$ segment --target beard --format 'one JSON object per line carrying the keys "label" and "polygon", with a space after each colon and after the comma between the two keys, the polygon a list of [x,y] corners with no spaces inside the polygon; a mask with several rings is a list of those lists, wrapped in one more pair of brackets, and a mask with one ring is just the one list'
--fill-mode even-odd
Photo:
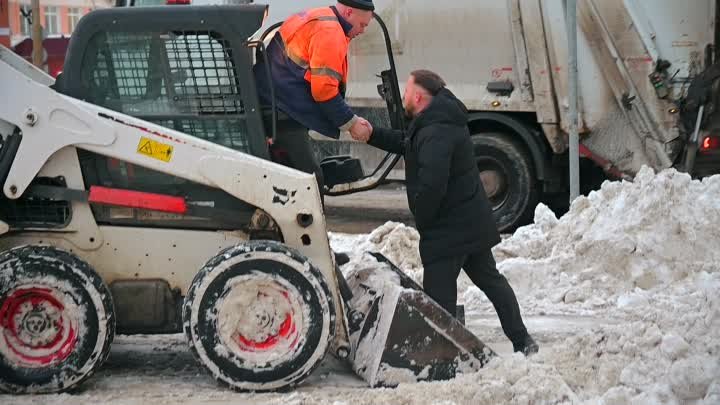
{"label": "beard", "polygon": [[404,115],[407,120],[411,120],[415,117],[413,105],[407,105],[405,106],[404,107]]}

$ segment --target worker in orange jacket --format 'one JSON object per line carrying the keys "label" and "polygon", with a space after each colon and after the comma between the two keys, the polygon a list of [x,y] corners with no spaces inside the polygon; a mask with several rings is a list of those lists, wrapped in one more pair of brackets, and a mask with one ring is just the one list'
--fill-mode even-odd
{"label": "worker in orange jacket", "polygon": [[339,0],[335,6],[310,9],[291,16],[282,25],[268,46],[264,56],[255,66],[255,74],[258,92],[263,103],[269,106],[271,99],[270,87],[264,64],[269,64],[278,109],[287,115],[287,119],[279,120],[275,147],[287,153],[285,164],[296,169],[316,175],[321,195],[324,191],[324,181],[321,169],[313,153],[308,132],[309,128],[323,135],[337,139],[342,131],[348,131],[355,137],[369,137],[369,131],[364,119],[355,115],[344,99],[348,76],[347,55],[350,41],[364,32],[373,17],[374,6],[372,0]]}

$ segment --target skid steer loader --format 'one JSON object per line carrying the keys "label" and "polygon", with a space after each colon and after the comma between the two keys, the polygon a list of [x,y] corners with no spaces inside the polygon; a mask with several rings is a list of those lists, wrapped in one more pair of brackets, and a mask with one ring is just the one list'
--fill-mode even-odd
{"label": "skid steer loader", "polygon": [[[107,357],[114,334],[155,334],[185,332],[190,349],[216,380],[238,390],[265,391],[289,388],[302,382],[329,353],[347,361],[372,386],[393,386],[401,382],[452,378],[458,371],[479,369],[494,354],[452,316],[429,299],[416,284],[381,255],[368,255],[368,266],[345,277],[340,273],[329,245],[320,194],[314,177],[276,163],[267,141],[277,129],[278,111],[259,104],[252,72],[254,56],[263,49],[263,42],[248,40],[261,27],[268,10],[267,5],[126,8],[98,10],[82,18],[73,36],[63,71],[57,81],[0,46],[0,181],[0,391],[12,393],[46,393],[70,390],[92,375]],[[332,159],[323,167],[339,171],[332,193],[349,193],[379,184],[398,157],[390,155],[370,176],[358,175],[351,158]],[[403,126],[398,85],[390,51],[391,69],[382,73],[381,94],[387,99],[393,125]]]}

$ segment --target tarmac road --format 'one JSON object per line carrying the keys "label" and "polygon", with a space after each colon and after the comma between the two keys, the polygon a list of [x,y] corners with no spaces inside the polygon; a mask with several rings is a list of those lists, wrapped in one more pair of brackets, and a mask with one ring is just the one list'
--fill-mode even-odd
{"label": "tarmac road", "polygon": [[326,197],[325,201],[326,207],[326,215],[329,231],[334,232],[355,234],[360,233],[368,233],[388,221],[400,222],[410,226],[414,226],[414,220],[408,207],[405,187],[400,183],[391,183],[372,190],[339,197]]}

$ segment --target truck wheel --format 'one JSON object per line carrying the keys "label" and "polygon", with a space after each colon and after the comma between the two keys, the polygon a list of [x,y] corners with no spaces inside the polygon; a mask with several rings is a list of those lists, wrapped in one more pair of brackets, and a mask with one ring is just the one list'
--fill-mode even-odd
{"label": "truck wheel", "polygon": [[115,321],[111,296],[107,287],[89,265],[72,254],[47,246],[24,246],[0,253],[0,391],[17,394],[28,393],[52,393],[70,390],[88,378],[107,358],[115,329]]}
{"label": "truck wheel", "polygon": [[183,306],[184,331],[193,354],[210,372],[216,380],[241,391],[272,391],[297,385],[315,369],[323,359],[334,336],[335,313],[330,290],[320,271],[299,253],[277,242],[269,241],[252,241],[224,250],[206,264],[194,278]]}
{"label": "truck wheel", "polygon": [[516,141],[509,135],[501,133],[482,133],[471,136],[474,147],[474,153],[476,158],[481,180],[493,210],[497,225],[501,232],[511,231],[525,223],[532,214],[538,201],[536,182],[531,160],[521,144]]}

